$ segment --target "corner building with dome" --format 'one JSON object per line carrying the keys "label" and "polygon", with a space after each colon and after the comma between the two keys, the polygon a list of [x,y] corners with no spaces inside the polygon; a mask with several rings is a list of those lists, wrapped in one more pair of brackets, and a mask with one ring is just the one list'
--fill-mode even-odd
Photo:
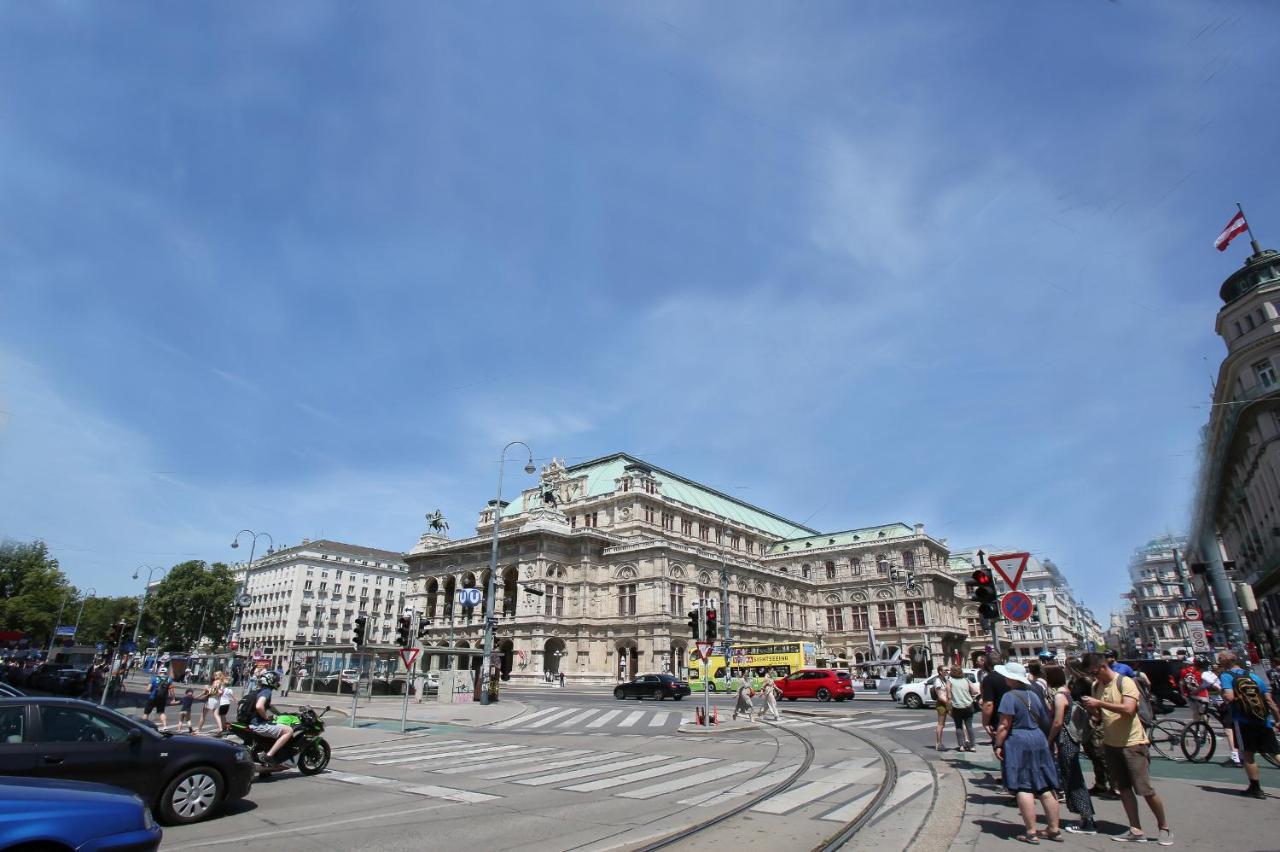
{"label": "corner building with dome", "polygon": [[[869,624],[885,658],[901,660],[885,667],[924,672],[930,665],[966,656],[964,577],[954,573],[945,540],[927,535],[923,524],[894,523],[828,533],[815,530],[623,453],[568,466],[555,459],[542,468],[538,482],[502,508],[495,608],[495,647],[503,673],[513,680],[537,680],[563,672],[569,682],[613,682],[656,671],[685,675],[692,646],[687,614],[701,601],[718,610],[721,636],[727,621],[732,644],[794,640],[815,644],[818,665],[849,666],[871,659]],[[468,613],[452,604],[460,587],[487,588],[495,507],[492,502],[481,512],[474,536],[456,540],[429,530],[406,556],[411,584],[405,603],[423,613],[423,646],[441,647],[482,647],[483,605]],[[425,655],[423,665],[437,666],[444,657]]]}

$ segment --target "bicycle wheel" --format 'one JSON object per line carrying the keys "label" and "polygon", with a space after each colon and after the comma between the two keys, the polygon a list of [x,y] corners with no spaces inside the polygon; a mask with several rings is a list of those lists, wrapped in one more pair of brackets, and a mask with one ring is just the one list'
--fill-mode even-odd
{"label": "bicycle wheel", "polygon": [[1200,763],[1207,762],[1211,760],[1216,749],[1216,735],[1208,722],[1202,720],[1188,723],[1183,731],[1180,744],[1182,752],[1188,761]]}
{"label": "bicycle wheel", "polygon": [[1178,761],[1183,759],[1180,748],[1180,744],[1182,733],[1182,727],[1174,728],[1166,722],[1156,722],[1148,732],[1152,751],[1158,756],[1169,760]]}
{"label": "bicycle wheel", "polygon": [[1263,754],[1262,757],[1275,768],[1280,768],[1280,755],[1270,754]]}

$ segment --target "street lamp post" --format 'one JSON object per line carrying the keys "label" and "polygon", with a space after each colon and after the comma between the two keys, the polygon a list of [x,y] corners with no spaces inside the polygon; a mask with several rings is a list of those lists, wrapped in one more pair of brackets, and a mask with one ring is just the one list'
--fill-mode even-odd
{"label": "street lamp post", "polygon": [[63,612],[67,603],[72,596],[72,592],[68,592],[64,597],[62,604],[60,606],[57,617],[51,631],[49,649],[46,656],[51,658],[57,638],[57,628],[60,626]]}
{"label": "street lamp post", "polygon": [[167,569],[157,566],[140,566],[134,572],[132,576],[135,580],[139,578],[139,573],[142,568],[148,568],[147,582],[144,585],[144,589],[140,599],[140,603],[138,616],[133,635],[132,641],[135,647],[135,653],[138,640],[140,627],[152,577],[156,571],[160,571],[162,575]]}
{"label": "street lamp post", "polygon": [[513,441],[504,447],[499,460],[499,470],[497,492],[494,508],[490,568],[484,607],[484,632],[482,670],[481,675],[484,685],[480,696],[482,705],[489,704],[489,681],[495,622],[494,616],[496,587],[496,576],[498,569],[499,537],[502,511],[502,486],[506,451],[516,445],[525,447],[528,457],[525,469],[526,474],[533,474],[535,470],[531,449],[523,441]]}
{"label": "street lamp post", "polygon": [[81,600],[75,624],[75,629],[78,634],[78,629],[82,616],[86,600],[96,596],[96,588],[90,588],[89,593],[84,597]]}
{"label": "street lamp post", "polygon": [[244,602],[247,592],[249,577],[253,564],[257,541],[259,537],[266,537],[269,542],[267,554],[269,555],[274,552],[274,538],[268,533],[264,532],[260,533],[247,529],[243,529],[236,534],[230,545],[232,549],[238,549],[240,537],[246,533],[251,536],[251,547],[249,560],[246,564],[243,582],[236,596],[237,611],[234,630],[234,637],[238,640],[242,625],[243,611],[249,604]]}

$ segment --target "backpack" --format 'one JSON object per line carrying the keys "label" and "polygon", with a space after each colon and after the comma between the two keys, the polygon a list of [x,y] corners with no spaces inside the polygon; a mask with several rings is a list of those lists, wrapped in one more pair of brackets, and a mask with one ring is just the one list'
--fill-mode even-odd
{"label": "backpack", "polygon": [[931,698],[937,703],[943,703],[945,698],[945,692],[941,680],[938,680],[931,686],[930,691]]}
{"label": "backpack", "polygon": [[1069,738],[1076,744],[1081,744],[1090,738],[1092,734],[1092,724],[1089,713],[1079,702],[1072,700],[1068,705],[1064,727]]}
{"label": "backpack", "polygon": [[1262,691],[1256,681],[1248,674],[1242,671],[1233,671],[1233,680],[1231,688],[1234,696],[1233,706],[1243,717],[1251,722],[1264,723],[1268,717],[1268,709]]}
{"label": "backpack", "polygon": [[166,676],[154,676],[150,685],[149,698],[153,701],[161,697],[167,697],[169,685],[173,682]]}
{"label": "backpack", "polygon": [[249,724],[256,718],[256,712],[255,707],[258,697],[258,690],[246,690],[237,707],[237,721],[242,724]]}
{"label": "backpack", "polygon": [[[1143,681],[1135,678],[1130,678],[1137,687],[1139,694],[1137,705],[1137,717],[1144,727],[1149,730],[1155,724],[1155,715],[1150,693]],[[1123,700],[1123,679],[1127,675],[1119,675],[1119,689]]]}

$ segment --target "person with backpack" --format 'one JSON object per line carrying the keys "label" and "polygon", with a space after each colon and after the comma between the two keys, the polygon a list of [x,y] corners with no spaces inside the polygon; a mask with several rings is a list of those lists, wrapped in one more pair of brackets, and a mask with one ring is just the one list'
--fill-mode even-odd
{"label": "person with backpack", "polygon": [[1274,732],[1274,720],[1280,719],[1280,711],[1265,680],[1258,674],[1245,671],[1234,651],[1223,651],[1218,654],[1218,663],[1222,670],[1220,680],[1224,701],[1230,707],[1236,744],[1240,751],[1245,773],[1250,784],[1241,794],[1264,800],[1268,797],[1261,786],[1256,754],[1260,753],[1273,755],[1277,753],[1277,742]]}
{"label": "person with backpack", "polygon": [[260,759],[264,766],[273,767],[278,765],[277,754],[292,737],[293,729],[288,726],[274,723],[275,712],[271,707],[273,691],[279,688],[279,678],[273,670],[266,670],[257,676],[257,688],[251,692],[247,691],[238,709],[242,721],[247,719],[249,727],[255,734],[274,739],[272,746]]}
{"label": "person with backpack", "polygon": [[169,703],[174,681],[167,674],[166,669],[162,666],[157,669],[156,673],[151,679],[143,712],[143,721],[150,721],[150,715],[153,711],[158,712],[158,717],[161,729],[167,727],[166,708]]}
{"label": "person with backpack", "polygon": [[1081,816],[1080,823],[1066,827],[1067,832],[1081,834],[1096,834],[1097,830],[1092,802],[1079,761],[1083,743],[1091,734],[1087,710],[1074,699],[1072,690],[1068,687],[1066,670],[1056,665],[1046,665],[1043,670],[1045,681],[1051,689],[1053,718],[1048,741],[1055,746],[1060,784],[1065,793],[1065,803],[1070,811]]}
{"label": "person with backpack", "polygon": [[937,718],[935,729],[935,751],[943,751],[942,741],[947,720],[950,714],[950,697],[947,682],[947,667],[940,664],[930,686],[930,697],[934,700]]}
{"label": "person with backpack", "polygon": [[951,666],[947,687],[951,712],[959,751],[975,752],[973,722],[975,700],[979,693],[979,688],[966,677],[959,666]]}
{"label": "person with backpack", "polygon": [[1131,676],[1115,674],[1100,654],[1088,653],[1081,659],[1084,673],[1095,680],[1092,695],[1080,700],[1093,715],[1094,725],[1102,725],[1104,749],[1109,774],[1120,795],[1129,824],[1128,833],[1113,836],[1113,840],[1121,842],[1146,842],[1150,839],[1143,833],[1136,796],[1143,797],[1157,820],[1158,832],[1156,842],[1163,846],[1171,846],[1175,840],[1167,822],[1163,802],[1151,784],[1149,769],[1149,742],[1142,716],[1150,718],[1151,710],[1150,700],[1145,700],[1137,679]]}

